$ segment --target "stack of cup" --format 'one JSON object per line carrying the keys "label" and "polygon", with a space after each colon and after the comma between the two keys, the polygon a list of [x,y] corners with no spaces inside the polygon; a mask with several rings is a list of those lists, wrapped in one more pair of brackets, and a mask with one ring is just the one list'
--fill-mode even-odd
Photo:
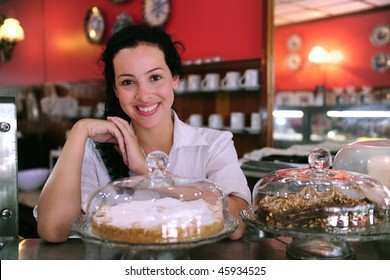
{"label": "stack of cup", "polygon": [[203,116],[200,114],[191,114],[188,120],[188,124],[190,124],[192,126],[197,127],[201,127],[203,124]]}
{"label": "stack of cup", "polygon": [[204,78],[200,83],[200,87],[202,91],[216,91],[219,89],[220,77],[218,73],[207,73]]}
{"label": "stack of cup", "polygon": [[233,130],[243,130],[245,127],[245,114],[242,112],[232,112],[230,116],[230,128]]}
{"label": "stack of cup", "polygon": [[228,72],[227,72],[223,79],[221,81],[221,88],[224,90],[229,91],[238,90],[240,87],[240,72],[234,71],[230,71]]}
{"label": "stack of cup", "polygon": [[213,114],[209,116],[208,123],[210,128],[217,129],[222,129],[223,127],[223,116],[219,114]]}
{"label": "stack of cup", "polygon": [[255,89],[259,88],[259,70],[257,69],[247,69],[244,73],[240,78],[240,86],[245,89],[252,90],[250,89]]}
{"label": "stack of cup", "polygon": [[261,131],[261,116],[259,112],[252,112],[251,115],[250,131],[253,132],[257,133]]}
{"label": "stack of cup", "polygon": [[200,91],[201,76],[197,74],[189,74],[187,78],[187,91],[189,92],[193,92]]}

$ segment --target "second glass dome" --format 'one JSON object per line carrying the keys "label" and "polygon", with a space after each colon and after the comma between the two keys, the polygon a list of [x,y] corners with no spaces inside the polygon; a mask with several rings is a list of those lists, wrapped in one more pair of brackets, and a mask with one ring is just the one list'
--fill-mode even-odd
{"label": "second glass dome", "polygon": [[297,168],[280,170],[271,173],[261,179],[254,188],[252,206],[254,215],[269,226],[282,229],[294,229],[300,231],[312,231],[346,233],[364,231],[370,231],[370,227],[389,220],[390,204],[390,191],[376,179],[362,173],[328,169],[332,164],[332,155],[325,149],[320,148],[313,151],[309,156],[310,168]]}

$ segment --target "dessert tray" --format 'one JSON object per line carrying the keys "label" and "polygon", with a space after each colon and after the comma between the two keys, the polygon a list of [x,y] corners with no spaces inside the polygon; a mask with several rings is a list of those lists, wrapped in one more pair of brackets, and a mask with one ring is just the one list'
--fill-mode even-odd
{"label": "dessert tray", "polygon": [[84,215],[75,221],[72,231],[86,241],[98,244],[104,244],[109,245],[114,247],[130,249],[135,250],[165,250],[188,249],[195,247],[204,245],[216,242],[220,240],[229,236],[238,226],[238,220],[233,216],[229,214],[229,218],[225,220],[224,229],[220,232],[214,235],[201,239],[196,239],[189,241],[184,242],[150,243],[137,243],[123,242],[113,241],[101,238],[97,236],[92,233],[90,224],[87,221],[87,217]]}
{"label": "dessert tray", "polygon": [[[287,236],[292,237],[292,242],[286,247],[286,255],[292,259],[355,259],[355,253],[347,242],[353,241],[369,241],[390,238],[390,191],[377,180],[365,174],[340,170],[326,170],[331,166],[332,156],[326,149],[317,148],[309,156],[310,168],[294,168],[275,171],[260,179],[254,188],[252,205],[247,207],[240,213],[245,222],[252,227],[275,236]],[[300,208],[304,203],[317,205],[325,197],[333,200],[325,206],[315,206],[308,209]],[[293,206],[285,214],[278,210],[281,205]],[[266,212],[266,208],[271,205],[275,211]],[[342,200],[336,200],[342,196]],[[348,201],[345,203],[339,201]]]}
{"label": "dessert tray", "polygon": [[343,230],[339,229],[329,230],[307,229],[299,227],[292,228],[282,227],[278,227],[270,225],[264,220],[257,218],[251,206],[246,208],[241,212],[241,216],[247,224],[257,229],[276,236],[287,236],[292,237],[292,242],[287,246],[286,253],[289,258],[294,259],[355,259],[355,253],[348,243],[350,241],[361,241],[359,242],[378,240],[390,238],[390,221],[380,223],[372,227],[362,229],[354,231]]}

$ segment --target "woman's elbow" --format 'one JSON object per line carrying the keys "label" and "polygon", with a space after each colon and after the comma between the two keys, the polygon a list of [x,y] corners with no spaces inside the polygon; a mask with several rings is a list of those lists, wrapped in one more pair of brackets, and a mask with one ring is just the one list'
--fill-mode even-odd
{"label": "woman's elbow", "polygon": [[48,242],[54,243],[58,243],[66,241],[69,237],[70,229],[64,229],[63,227],[61,228],[57,225],[52,225],[45,223],[40,223],[38,222],[37,230],[39,237]]}
{"label": "woman's elbow", "polygon": [[240,223],[238,227],[229,237],[230,240],[238,240],[242,238],[245,232],[246,226],[245,224],[241,224],[241,220]]}

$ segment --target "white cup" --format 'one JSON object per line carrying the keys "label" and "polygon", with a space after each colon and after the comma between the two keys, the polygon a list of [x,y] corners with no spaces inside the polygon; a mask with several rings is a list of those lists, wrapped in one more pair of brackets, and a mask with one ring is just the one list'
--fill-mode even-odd
{"label": "white cup", "polygon": [[260,132],[261,128],[261,116],[259,112],[252,112],[251,115],[251,129],[253,130],[257,130],[255,131],[259,130]]}
{"label": "white cup", "polygon": [[186,88],[187,84],[185,79],[180,79],[179,83],[176,89],[175,90],[176,93],[182,93],[186,91]]}
{"label": "white cup", "polygon": [[203,116],[200,114],[191,114],[188,120],[188,123],[192,126],[197,127],[201,127],[203,124]]}
{"label": "white cup", "polygon": [[232,112],[230,116],[230,128],[236,130],[241,130],[245,128],[245,114],[242,112]]}
{"label": "white cup", "polygon": [[201,76],[197,74],[189,74],[187,78],[187,90],[190,91],[199,91],[200,89]]}
{"label": "white cup", "polygon": [[223,127],[223,116],[219,114],[213,114],[209,116],[208,120],[208,124],[210,128],[218,129],[222,129]]}
{"label": "white cup", "polygon": [[243,88],[258,88],[259,86],[259,70],[257,69],[247,69],[244,73],[240,78],[240,86]]}
{"label": "white cup", "polygon": [[205,91],[215,91],[219,89],[220,78],[219,74],[215,73],[210,73],[206,74],[200,85],[202,90]]}
{"label": "white cup", "polygon": [[240,72],[232,71],[228,71],[225,76],[221,81],[221,87],[225,90],[236,90],[240,88],[240,76],[241,76]]}
{"label": "white cup", "polygon": [[94,116],[98,118],[102,117],[104,115],[105,109],[105,104],[104,102],[100,102],[98,103],[97,103],[95,108],[94,111]]}

